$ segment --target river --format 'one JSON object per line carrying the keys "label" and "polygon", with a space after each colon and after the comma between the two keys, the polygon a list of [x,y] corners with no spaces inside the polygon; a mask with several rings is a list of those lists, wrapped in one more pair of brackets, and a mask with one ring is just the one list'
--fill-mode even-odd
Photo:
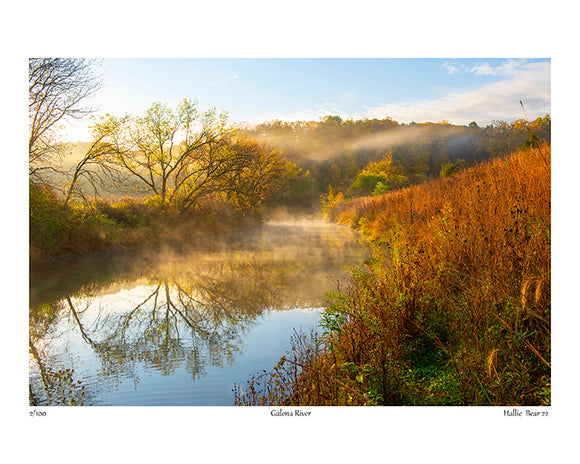
{"label": "river", "polygon": [[325,294],[346,277],[348,266],[361,263],[370,254],[356,233],[347,227],[312,219],[296,221],[271,221],[255,229],[235,232],[223,237],[210,237],[202,243],[160,247],[137,253],[115,253],[79,258],[33,270],[30,277],[29,348],[29,393],[31,405],[187,406],[229,406],[234,404],[233,384],[243,385],[251,374],[272,369],[290,347],[290,339],[295,332],[315,330],[327,302]]}

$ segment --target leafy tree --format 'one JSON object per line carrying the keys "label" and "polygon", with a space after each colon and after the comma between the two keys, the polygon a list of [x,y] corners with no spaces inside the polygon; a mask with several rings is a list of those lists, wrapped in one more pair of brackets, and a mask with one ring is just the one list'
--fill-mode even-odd
{"label": "leafy tree", "polygon": [[328,193],[326,196],[324,195],[321,196],[321,208],[324,213],[325,217],[329,217],[336,205],[344,200],[344,196],[342,192],[337,192],[331,187],[329,187]]}
{"label": "leafy tree", "polygon": [[439,175],[441,178],[449,176],[454,174],[466,168],[468,163],[463,159],[459,159],[458,161],[445,163],[442,167]]}
{"label": "leafy tree", "polygon": [[448,162],[442,166],[440,173],[440,177],[442,178],[447,177],[453,174],[458,171],[458,167],[455,163]]}
{"label": "leafy tree", "polygon": [[168,205],[179,195],[183,196],[186,189],[191,197],[206,184],[209,179],[222,175],[227,168],[224,164],[223,154],[220,148],[227,133],[225,114],[217,114],[215,110],[199,113],[196,102],[184,99],[175,112],[161,103],[154,103],[142,117],[129,116],[119,117],[108,115],[100,120],[94,128],[95,139],[100,141],[98,145],[104,151],[133,177],[136,186],[143,194],[154,193],[163,205]]}
{"label": "leafy tree", "polygon": [[376,196],[385,194],[389,192],[389,190],[388,186],[381,181],[378,181],[375,186],[372,193]]}
{"label": "leafy tree", "polygon": [[533,121],[530,125],[532,130],[536,133],[539,140],[546,141],[551,141],[551,117],[548,113],[543,117],[539,117]]}
{"label": "leafy tree", "polygon": [[239,137],[224,147],[224,152],[228,153],[230,159],[234,162],[229,162],[227,172],[216,180],[214,190],[222,193],[227,201],[239,211],[256,210],[262,203],[273,195],[282,185],[282,180],[289,167],[282,157],[282,152],[266,145],[245,137]]}
{"label": "leafy tree", "polygon": [[392,152],[387,152],[380,161],[370,163],[364,168],[350,187],[349,191],[354,194],[363,195],[367,195],[375,191],[379,182],[381,185],[376,192],[384,193],[408,185],[408,179],[399,166],[395,166],[393,162],[393,156]]}
{"label": "leafy tree", "polygon": [[338,125],[342,124],[343,121],[341,117],[336,115],[328,115],[323,119],[324,123],[325,123],[329,125]]}
{"label": "leafy tree", "polygon": [[153,104],[142,117],[127,116],[119,117],[108,115],[100,120],[94,128],[95,140],[94,150],[109,163],[114,163],[128,174],[140,194],[153,194],[164,208],[171,207],[183,212],[194,210],[202,198],[212,195],[223,196],[237,208],[255,208],[271,193],[272,183],[282,170],[279,153],[246,138],[238,137],[228,125],[226,113],[219,113],[214,109],[202,112],[197,109],[197,102],[184,99],[175,110],[159,103]]}
{"label": "leafy tree", "polygon": [[526,120],[523,128],[521,129],[526,131],[525,139],[522,144],[522,148],[537,147],[540,141],[551,141],[551,118],[549,114],[544,117],[539,117],[528,124]]}
{"label": "leafy tree", "polygon": [[354,194],[361,195],[367,195],[374,191],[374,190],[379,182],[386,187],[387,181],[386,177],[383,173],[371,172],[366,172],[362,171],[357,177],[355,181],[349,188],[349,192]]}
{"label": "leafy tree", "polygon": [[308,170],[300,168],[294,163],[290,161],[285,161],[284,171],[277,188],[270,203],[271,205],[295,208],[313,208],[313,198],[316,198],[317,189],[316,182]]}

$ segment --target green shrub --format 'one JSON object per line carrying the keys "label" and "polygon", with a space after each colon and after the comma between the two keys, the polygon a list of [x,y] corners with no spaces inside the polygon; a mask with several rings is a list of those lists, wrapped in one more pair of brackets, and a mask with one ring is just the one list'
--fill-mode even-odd
{"label": "green shrub", "polygon": [[120,235],[120,230],[114,219],[110,218],[103,214],[87,212],[83,207],[72,204],[64,204],[50,188],[45,186],[30,185],[29,192],[29,242],[32,252],[41,256],[50,257],[56,257],[68,254],[82,254],[101,250],[112,246],[117,242]]}
{"label": "green shrub", "polygon": [[42,255],[54,256],[63,253],[63,241],[68,235],[71,228],[70,220],[71,216],[70,209],[64,206],[58,199],[54,193],[50,188],[42,186],[30,185],[29,192],[29,240],[30,246],[37,250]]}

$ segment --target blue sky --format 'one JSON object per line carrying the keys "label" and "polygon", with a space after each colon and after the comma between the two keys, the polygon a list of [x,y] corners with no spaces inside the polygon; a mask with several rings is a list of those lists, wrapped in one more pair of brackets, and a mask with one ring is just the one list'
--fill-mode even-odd
{"label": "blue sky", "polygon": [[[466,124],[474,120],[483,126],[494,120],[513,120],[524,116],[519,101],[523,99],[529,119],[549,113],[551,106],[551,64],[549,59],[437,59],[433,58],[365,59],[361,58],[319,59],[264,58],[204,59],[128,59],[115,58],[102,60],[103,87],[89,103],[98,109],[97,114],[142,114],[154,101],[174,106],[183,98],[197,99],[201,109],[214,107],[227,112],[231,121],[255,123],[276,119],[287,120],[316,120],[328,114],[357,119],[390,117],[402,123],[448,120],[456,124]],[[67,130],[68,139],[86,140],[89,121],[82,121]]]}

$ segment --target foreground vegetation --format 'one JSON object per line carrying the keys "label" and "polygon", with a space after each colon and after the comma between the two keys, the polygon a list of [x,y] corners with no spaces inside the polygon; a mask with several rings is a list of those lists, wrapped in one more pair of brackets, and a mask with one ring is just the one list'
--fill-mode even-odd
{"label": "foreground vegetation", "polygon": [[296,335],[292,355],[282,358],[275,370],[252,377],[247,386],[235,388],[237,404],[316,405],[549,405],[551,400],[550,190],[551,150],[547,143],[523,150],[440,179],[385,194],[346,201],[336,197],[328,212],[332,218],[359,229],[372,245],[373,255],[364,268],[353,268],[350,283],[329,295],[332,301],[322,320],[323,336]]}

